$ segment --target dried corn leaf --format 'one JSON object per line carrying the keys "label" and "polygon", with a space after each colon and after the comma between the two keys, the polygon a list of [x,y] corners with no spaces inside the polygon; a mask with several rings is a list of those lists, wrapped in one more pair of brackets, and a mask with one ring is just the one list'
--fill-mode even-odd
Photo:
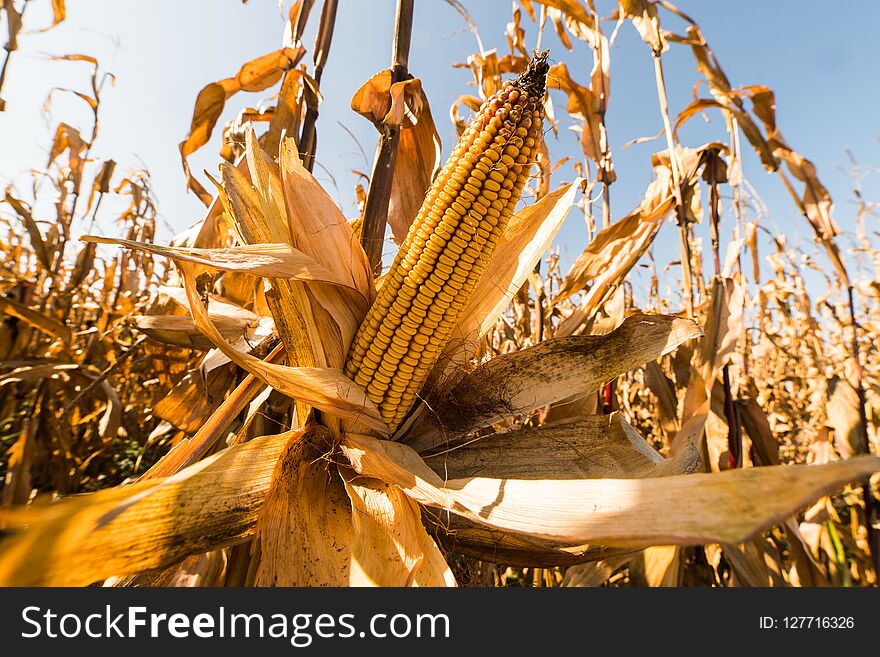
{"label": "dried corn leaf", "polygon": [[[21,12],[15,7],[13,0],[3,0],[3,9],[6,15],[8,37],[4,48],[9,54],[17,49],[17,38],[22,26]],[[0,106],[0,111],[2,111],[2,106]]]}
{"label": "dried corn leaf", "polygon": [[398,244],[402,243],[424,200],[427,192],[440,169],[441,161],[441,141],[435,126],[428,101],[423,91],[419,89],[421,96],[421,108],[417,115],[417,122],[411,126],[404,124],[400,132],[396,164],[392,184],[387,221]]}
{"label": "dried corn leaf", "polygon": [[674,545],[669,546],[653,546],[645,549],[630,559],[630,576],[633,586],[663,587],[681,586],[680,578],[684,566],[683,562],[682,547]]}
{"label": "dried corn leaf", "polygon": [[441,143],[431,113],[429,103],[418,78],[412,78],[392,85],[392,70],[385,70],[375,75],[357,91],[351,102],[352,109],[371,121],[381,130],[383,125],[400,126],[399,139],[387,220],[398,244],[402,243],[440,166]]}
{"label": "dried corn leaf", "polygon": [[[569,271],[552,302],[556,304],[574,295],[591,282],[590,288],[573,312],[559,324],[556,336],[576,335],[584,332],[594,314],[626,276],[653,242],[663,222],[674,207],[675,198],[672,188],[672,174],[667,150],[653,155],[652,162],[657,178],[650,184],[639,207],[623,218],[597,234]],[[677,156],[682,168],[682,185],[685,189],[694,186],[696,172],[703,152],[711,143],[697,149],[678,149]]]}
{"label": "dried corn leaf", "polygon": [[650,46],[656,57],[669,47],[661,29],[655,3],[650,0],[619,0],[619,5],[623,15],[630,19],[645,43]]}
{"label": "dried corn leaf", "polygon": [[740,546],[725,544],[721,546],[725,557],[730,564],[733,572],[733,581],[735,586],[750,587],[767,587],[775,585],[765,559],[764,551],[757,546],[751,540]]}
{"label": "dried corn leaf", "polygon": [[12,196],[8,188],[4,200],[10,205],[23,222],[31,242],[34,253],[38,261],[46,271],[51,271],[52,267],[52,258],[47,247],[37,224],[28,208],[19,200]]}
{"label": "dried corn leaf", "polygon": [[371,271],[367,257],[341,211],[321,185],[308,170],[303,167],[294,140],[289,138],[282,143],[280,161],[285,203],[294,247],[332,271],[348,285],[361,292],[369,302],[375,295]]}
{"label": "dried corn leaf", "polygon": [[347,586],[353,539],[350,505],[341,480],[328,458],[332,437],[326,428],[316,425],[310,425],[292,435],[276,465],[268,495],[261,509],[257,524],[255,541],[259,548],[260,560],[253,583],[257,586]]}
{"label": "dried corn leaf", "polygon": [[86,380],[90,388],[100,389],[107,404],[103,414],[97,423],[98,433],[106,442],[115,438],[121,425],[122,407],[119,397],[113,387],[95,371],[91,371],[85,366],[73,363],[48,363],[44,364],[19,367],[0,377],[0,389],[5,385],[22,382],[33,384],[47,378],[69,380],[71,376],[79,376]]}
{"label": "dried corn leaf", "polygon": [[367,256],[342,213],[319,183],[302,164],[294,141],[286,138],[281,147],[280,163],[285,202],[293,246],[318,262],[360,293],[362,301],[336,286],[316,284],[310,290],[328,319],[338,325],[338,338],[333,347],[333,359],[327,362],[340,364],[375,295],[375,289]]}
{"label": "dried corn leaf", "polygon": [[[592,16],[588,13],[584,4],[575,0],[534,0],[537,2],[549,8],[554,8],[560,10],[568,16],[582,24],[587,29],[592,29],[594,24]],[[534,12],[529,12],[531,16]]]}
{"label": "dried corn leaf", "polygon": [[730,278],[712,277],[708,312],[704,326],[704,336],[700,342],[700,348],[694,353],[694,364],[707,386],[712,387],[719,373],[734,352],[744,332],[743,315],[742,315],[744,291],[737,282]]}
{"label": "dried corn leaf", "polygon": [[573,47],[565,27],[564,17],[561,11],[557,9],[552,8],[547,10],[548,17],[552,20],[556,34],[562,44],[568,51],[572,51]]}
{"label": "dried corn leaf", "polygon": [[41,32],[46,31],[55,27],[66,19],[66,4],[65,0],[51,0],[52,12],[53,16],[51,25],[39,31]]}
{"label": "dried corn leaf", "polygon": [[[208,294],[208,316],[221,334],[239,350],[249,352],[271,334],[274,322],[268,317],[262,317],[224,298]],[[191,348],[210,349],[215,345],[197,327],[194,320],[189,317],[170,315],[148,316],[132,316],[129,321],[140,330],[156,340],[169,344]],[[158,292],[169,297],[192,314],[190,303],[185,291],[180,288],[161,286]]]}
{"label": "dried corn leaf", "polygon": [[779,465],[779,444],[774,436],[766,415],[761,407],[755,399],[748,398],[738,400],[738,416],[751,442],[752,447],[751,456],[754,465],[758,466]]}
{"label": "dried corn leaf", "polygon": [[175,261],[182,273],[192,315],[197,327],[231,360],[267,384],[292,398],[343,418],[355,420],[383,434],[387,434],[387,428],[374,405],[359,386],[349,379],[339,369],[311,367],[289,367],[266,362],[232,347],[212,323],[202,303],[195,285],[195,274],[190,263]]}
{"label": "dried corn leaf", "polygon": [[446,511],[425,507],[422,514],[423,520],[431,533],[440,543],[446,551],[464,555],[488,562],[524,567],[547,567],[568,566],[598,561],[619,555],[632,553],[635,548],[613,548],[583,544],[570,545],[537,537],[492,528]]}
{"label": "dried corn leaf", "polygon": [[[71,126],[63,122],[58,125],[50,150],[47,168],[51,166],[64,151],[69,151],[68,168],[68,174],[73,184],[72,193],[79,194],[85,161],[83,157],[89,145],[82,137],[79,131]],[[93,58],[88,58],[93,61],[97,65]]]}
{"label": "dried corn leaf", "polygon": [[351,500],[354,531],[350,580],[351,586],[428,586],[432,587],[455,586],[455,581],[450,569],[438,548],[423,526],[418,505],[397,487],[375,479],[359,477],[353,472],[346,477],[345,486]]}
{"label": "dried corn leaf", "polygon": [[834,430],[834,445],[842,458],[849,458],[854,454],[860,453],[861,427],[860,407],[858,394],[855,388],[850,382],[839,377],[835,377],[828,382],[827,400],[826,405],[828,426]]}
{"label": "dried corn leaf", "polygon": [[53,338],[60,340],[67,345],[71,344],[73,332],[70,328],[56,319],[47,316],[42,313],[16,301],[5,297],[0,297],[0,312],[23,321]]}
{"label": "dried corn leaf", "polygon": [[237,369],[234,365],[214,369],[205,383],[197,372],[188,373],[165,395],[153,405],[153,415],[167,421],[185,433],[191,435],[195,434],[205,423],[206,418],[210,417],[222,401],[225,393],[234,382]]}
{"label": "dried corn leaf", "polygon": [[648,389],[657,397],[659,414],[658,420],[667,434],[672,435],[678,430],[678,402],[674,384],[656,361],[650,361],[645,366],[645,383]]}
{"label": "dried corn leaf", "polygon": [[442,481],[409,446],[364,436],[344,435],[341,447],[357,472],[395,484],[421,504],[438,507],[491,527],[566,542],[588,542],[601,545],[631,546],[637,544],[683,545],[716,542],[741,543],[773,523],[778,522],[815,499],[880,469],[880,457],[865,456],[821,466],[782,466],[644,479],[530,480],[475,478]]}
{"label": "dried corn leaf", "polygon": [[[609,145],[604,119],[608,98],[610,83],[607,73],[608,61],[596,63],[593,74],[593,85],[600,84],[597,88],[587,88],[573,80],[566,65],[562,63],[552,66],[548,75],[548,87],[561,89],[568,97],[567,111],[570,116],[584,120],[585,124],[580,130],[581,134],[580,143],[583,153],[600,167],[600,180],[609,183],[613,182],[616,178],[609,156]],[[607,57],[608,45],[602,36],[604,51]]]}
{"label": "dried corn leaf", "polygon": [[[221,165],[224,193],[221,197],[227,209],[225,216],[236,239],[243,244],[291,243],[289,229],[280,197],[280,174],[263,157],[264,153],[255,146],[252,130],[247,132],[247,162],[255,168],[250,173],[257,182],[257,190],[237,168],[227,164]],[[324,310],[312,307],[302,283],[283,279],[274,279],[266,298],[291,364],[299,366],[315,366],[338,365],[340,347],[332,339],[337,335],[332,330],[321,333],[318,328],[316,315]]]}
{"label": "dried corn leaf", "polygon": [[243,65],[235,76],[207,85],[198,93],[188,135],[179,145],[184,170],[187,180],[187,187],[196,193],[206,206],[210,206],[212,198],[205,188],[190,173],[187,157],[207,143],[217,121],[222,113],[227,99],[239,91],[261,91],[277,83],[286,71],[298,75],[306,75],[292,68],[305,52],[301,49],[294,49],[285,47],[252,60]]}
{"label": "dried corn leaf", "polygon": [[[676,120],[677,126],[702,109],[713,106],[722,107],[736,118],[738,124],[768,170],[773,172],[778,169],[780,160],[785,162],[793,176],[804,183],[803,195],[798,195],[784,176],[783,181],[795,202],[811,226],[842,278],[845,286],[849,284],[849,277],[839,249],[833,238],[839,234],[839,230],[831,215],[832,202],[829,193],[819,180],[813,163],[789,147],[776,127],[775,96],[769,88],[759,86],[747,87],[741,90],[733,90],[728,80],[698,27],[692,23],[688,28],[688,42],[696,59],[698,71],[705,77],[714,100],[700,99],[684,110]],[[744,94],[751,97],[755,115],[763,122],[766,133],[766,137],[745,108],[741,98]]]}
{"label": "dried corn leaf", "polygon": [[169,478],[149,481],[75,497],[49,506],[0,511],[0,521],[12,528],[22,528],[0,544],[0,584],[7,586],[85,586],[109,577],[169,566],[187,555],[203,552],[247,538],[253,533],[259,508],[266,497],[275,464],[291,435],[281,434],[256,439],[206,459]]}
{"label": "dried corn leaf", "polygon": [[225,271],[235,271],[268,278],[281,278],[306,281],[318,281],[345,286],[350,285],[343,281],[335,274],[301,252],[286,244],[272,243],[247,244],[223,249],[207,249],[154,245],[128,240],[95,236],[83,236],[82,241],[103,244],[116,244],[157,255],[216,268]]}
{"label": "dried corn leaf", "polygon": [[[200,331],[196,327],[194,322],[190,317],[165,315],[148,316],[133,316],[129,322],[140,331],[158,342],[168,345],[207,351],[215,347],[213,343]],[[227,341],[234,343],[239,343],[247,336],[249,321],[238,317],[229,317],[216,313],[210,313],[211,320]]]}
{"label": "dried corn leaf", "polygon": [[20,382],[33,383],[46,378],[64,376],[64,373],[77,370],[80,366],[74,363],[55,364],[51,364],[33,365],[16,368],[0,377],[0,387]]}
{"label": "dried corn leaf", "polygon": [[351,109],[360,114],[378,126],[384,125],[411,126],[415,124],[422,109],[422,103],[425,97],[421,87],[421,81],[417,78],[412,78],[392,84],[392,70],[386,69],[376,74],[357,90],[351,102]]}
{"label": "dried corn leaf", "polygon": [[537,427],[493,434],[457,441],[443,446],[437,455],[422,453],[422,458],[443,479],[461,479],[474,476],[531,480],[550,479],[566,479],[634,478],[664,476],[689,472],[696,467],[697,452],[679,454],[675,460],[665,460],[617,413],[585,417]]}
{"label": "dried corn leaf", "polygon": [[[670,316],[638,314],[627,318],[620,327],[605,336],[575,336],[553,339],[514,353],[499,356],[463,375],[462,379],[448,392],[448,400],[439,400],[442,407],[469,420],[473,429],[490,424],[509,414],[525,413],[558,401],[597,390],[602,384],[624,373],[673,350],[680,344],[701,335],[700,329],[693,321]],[[486,391],[500,391],[498,402],[493,408]]]}
{"label": "dried corn leaf", "polygon": [[[0,503],[3,507],[27,503],[31,496],[33,488],[32,471],[35,447],[35,432],[37,424],[28,420],[23,423],[18,438],[8,449],[4,455],[6,462],[6,474],[0,495]],[[0,529],[4,529],[2,515],[0,515]]]}

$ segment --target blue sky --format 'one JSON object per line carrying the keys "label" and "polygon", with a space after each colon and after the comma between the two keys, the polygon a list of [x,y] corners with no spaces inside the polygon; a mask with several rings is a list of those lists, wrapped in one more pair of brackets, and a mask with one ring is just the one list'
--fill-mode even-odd
{"label": "blue sky", "polygon": [[[89,0],[69,0],[67,21],[48,33],[22,35],[3,89],[8,111],[0,115],[0,181],[5,186],[11,178],[26,184],[21,170],[44,164],[52,130],[60,119],[89,131],[89,113],[80,101],[57,94],[48,124],[40,109],[53,86],[87,88],[89,69],[83,64],[50,61],[47,56],[80,52],[95,55],[117,80],[103,95],[101,135],[91,154],[98,160],[111,157],[119,163],[118,173],[144,166],[150,170],[163,221],[162,240],[196,222],[204,211],[199,201],[185,190],[177,146],[187,131],[196,94],[205,84],[232,75],[243,62],[279,47],[284,18],[275,0],[185,0]],[[877,69],[879,61],[875,30],[880,18],[880,4],[869,0],[846,2],[847,16],[817,0],[741,0],[737,3],[679,0],[679,7],[697,21],[733,85],[764,84],[776,90],[778,123],[789,144],[818,164],[820,176],[835,200],[837,222],[846,228],[854,225],[847,147],[865,166],[880,163]],[[349,217],[356,215],[353,169],[370,171],[375,144],[375,128],[348,108],[352,94],[366,79],[390,63],[394,0],[342,0],[322,89],[324,97],[318,127],[318,161],[335,178],[335,186],[320,168],[315,172]],[[612,91],[607,121],[618,179],[611,189],[614,220],[621,217],[638,203],[651,179],[650,154],[665,147],[662,139],[623,150],[623,143],[661,130],[650,52],[629,24],[623,25],[611,54]],[[472,92],[470,71],[451,67],[476,50],[476,42],[457,13],[442,0],[417,0],[410,68],[424,83],[446,154],[456,138],[447,112],[455,97]],[[753,156],[745,157],[745,174],[770,211],[763,225],[812,251],[809,229],[775,176],[766,174]],[[510,0],[464,0],[476,21],[485,47],[508,51],[503,29],[510,18]],[[676,46],[663,56],[673,115],[689,102],[697,74],[688,48]],[[217,170],[220,127],[242,107],[270,97],[266,93],[237,95],[229,102],[211,143],[190,159],[195,172]],[[548,25],[543,38],[554,59],[566,63],[576,80],[586,84],[592,64],[590,53],[573,38],[575,52],[566,52]],[[687,146],[727,137],[719,114],[712,113],[708,125],[698,116],[681,136]],[[587,244],[583,222],[574,211],[557,240],[567,263]],[[672,224],[665,228],[654,250],[659,267],[679,257]],[[26,32],[49,23],[49,0],[32,0],[25,23]],[[560,139],[549,144],[554,158],[578,154],[573,133],[562,129]],[[864,182],[867,198],[880,198],[876,174]],[[105,201],[100,222],[109,231],[115,204]],[[524,14],[528,45],[533,46],[537,29]],[[554,174],[554,186],[572,177],[570,166]],[[311,49],[317,24],[317,10],[304,43]],[[367,163],[340,122],[356,136],[367,156]],[[733,218],[725,212],[723,235],[729,236]],[[608,15],[613,3],[599,0],[600,14]],[[663,26],[683,33],[682,23],[668,20]],[[554,98],[561,112],[563,97]]]}

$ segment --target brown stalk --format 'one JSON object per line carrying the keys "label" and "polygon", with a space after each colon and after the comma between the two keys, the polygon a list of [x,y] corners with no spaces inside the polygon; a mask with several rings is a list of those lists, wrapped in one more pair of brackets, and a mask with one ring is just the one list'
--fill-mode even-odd
{"label": "brown stalk", "polygon": [[603,181],[602,185],[603,199],[602,212],[603,210],[602,219],[602,228],[604,229],[609,227],[611,223],[610,196],[610,183]]}
{"label": "brown stalk", "polygon": [[670,164],[673,180],[673,192],[675,197],[677,221],[679,232],[681,266],[683,275],[685,306],[689,317],[694,317],[693,296],[693,277],[691,269],[691,252],[688,231],[688,223],[686,217],[681,186],[681,173],[677,156],[675,152],[675,144],[669,114],[666,86],[663,73],[661,57],[659,53],[654,53],[653,56],[658,96],[670,160]]}
{"label": "brown stalk", "polygon": [[[725,364],[722,370],[722,378],[724,397],[723,407],[728,430],[729,468],[742,467],[742,440],[738,410],[735,404],[731,390],[729,364]],[[719,227],[720,221],[719,210],[720,202],[718,188],[717,161],[718,156],[714,154],[709,158],[706,166],[710,187],[711,236],[714,260],[715,275],[721,277],[721,270],[719,235]]]}
{"label": "brown stalk", "polygon": [[[601,160],[598,164],[598,177],[602,184],[603,205],[602,210],[602,229],[609,227],[611,223],[610,186],[614,179],[609,173],[611,165],[610,147],[606,136],[602,143],[602,149]],[[598,76],[602,83],[600,91],[600,95],[603,99],[599,107],[599,120],[603,131],[607,132],[605,120],[607,105],[608,92],[604,84],[604,76]],[[593,53],[595,64],[601,66],[603,42],[601,38],[596,38],[593,48]],[[600,19],[596,10],[592,9],[591,14],[593,18],[597,36],[601,37]]]}
{"label": "brown stalk", "polygon": [[[361,242],[368,257],[372,271],[377,275],[381,274],[382,262],[382,250],[399,140],[400,128],[396,125],[382,124],[368,193],[365,205]],[[408,75],[408,63],[413,17],[414,0],[398,0],[397,4],[392,61],[392,85],[405,80]]]}
{"label": "brown stalk", "polygon": [[[546,296],[543,284],[541,284],[538,289],[535,302],[537,318],[537,330],[536,341],[540,342],[544,341],[544,336],[545,330],[544,326],[545,318],[545,307]],[[541,272],[541,262],[539,260],[535,267],[534,272],[537,275],[539,283],[541,282],[540,276]]]}
{"label": "brown stalk", "polygon": [[[314,54],[314,78],[316,85],[320,85],[322,74],[328,58],[334,30],[337,10],[337,0],[326,0],[322,11]],[[300,153],[304,165],[309,171],[313,170],[316,151],[316,123],[318,116],[318,99],[308,85],[304,85],[304,95],[307,107],[300,139]]]}

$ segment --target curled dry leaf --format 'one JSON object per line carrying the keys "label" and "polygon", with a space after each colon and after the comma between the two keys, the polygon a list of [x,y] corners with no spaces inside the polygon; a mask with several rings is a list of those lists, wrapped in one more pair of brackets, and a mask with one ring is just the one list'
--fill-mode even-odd
{"label": "curled dry leaf", "polygon": [[396,165],[392,185],[387,221],[398,244],[402,243],[424,200],[425,196],[441,166],[441,141],[434,123],[427,97],[421,89],[421,108],[417,115],[417,122],[411,126],[404,124],[400,132]]}
{"label": "curled dry leaf", "polygon": [[386,69],[376,74],[357,90],[351,101],[351,108],[378,126],[384,124],[410,127],[416,123],[421,111],[424,94],[421,88],[421,81],[416,77],[392,84],[392,70]]}
{"label": "curled dry leaf", "polygon": [[73,193],[79,193],[85,163],[84,156],[89,144],[83,139],[79,131],[63,122],[58,125],[50,150],[47,167],[51,166],[65,150],[69,152],[68,169],[70,178],[73,182]]}
{"label": "curled dry leaf", "polygon": [[650,46],[656,57],[669,47],[660,26],[656,4],[650,0],[619,0],[620,9],[624,16],[630,19],[645,43]]}
{"label": "curled dry leaf", "polygon": [[680,455],[675,460],[664,460],[617,412],[610,415],[595,415],[529,428],[458,440],[444,445],[433,455],[429,452],[420,454],[426,463],[443,479],[460,479],[475,476],[534,480],[545,479],[583,479],[656,477],[690,472],[696,467],[699,457],[695,450]]}
{"label": "curled dry leaf", "polygon": [[227,99],[239,91],[261,91],[279,82],[286,71],[307,79],[306,74],[293,68],[305,52],[302,48],[296,49],[285,47],[252,60],[243,65],[236,75],[208,85],[199,92],[196,100],[189,132],[187,136],[179,145],[184,171],[187,179],[187,187],[196,193],[206,206],[211,205],[212,197],[191,173],[187,160],[188,156],[207,143],[217,121],[222,113]]}
{"label": "curled dry leaf", "polygon": [[[590,88],[585,87],[573,80],[566,65],[562,63],[552,66],[548,75],[548,87],[561,89],[568,97],[568,114],[585,122],[581,130],[580,143],[583,153],[600,167],[600,180],[607,183],[615,182],[616,176],[611,162],[607,132],[604,121],[604,116],[608,101],[610,82],[607,74],[608,62],[597,62]],[[608,49],[607,41],[602,36],[606,56]]]}
{"label": "curled dry leaf", "polygon": [[575,21],[581,24],[585,30],[591,30],[594,25],[593,17],[588,13],[586,8],[583,3],[576,0],[534,0],[539,4],[545,5],[550,8],[554,8],[562,12]]}
{"label": "curled dry leaf", "polygon": [[381,130],[383,125],[400,126],[400,133],[387,219],[397,243],[402,243],[440,166],[441,145],[427,98],[417,77],[392,84],[392,70],[385,70],[373,76],[357,91],[351,102],[352,109],[369,120]]}
{"label": "curled dry leaf", "polygon": [[[174,346],[204,350],[214,349],[214,344],[200,331],[196,328],[194,321],[190,317],[167,315],[147,315],[133,317],[130,322],[136,328],[158,342]],[[250,341],[253,337],[248,330],[252,322],[259,322],[259,317],[254,320],[234,314],[232,316],[211,310],[209,316],[219,332],[228,341],[234,344],[240,344],[245,340]]]}

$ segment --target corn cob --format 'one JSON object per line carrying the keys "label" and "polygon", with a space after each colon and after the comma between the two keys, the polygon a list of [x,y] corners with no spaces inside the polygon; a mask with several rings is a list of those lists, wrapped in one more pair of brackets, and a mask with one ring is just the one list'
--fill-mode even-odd
{"label": "corn cob", "polygon": [[392,431],[404,420],[445,346],[519,199],[542,138],[543,100],[548,69],[546,52],[534,56],[525,74],[506,84],[483,104],[430,189],[386,277],[385,282],[354,339],[345,366],[346,374],[362,385]]}

